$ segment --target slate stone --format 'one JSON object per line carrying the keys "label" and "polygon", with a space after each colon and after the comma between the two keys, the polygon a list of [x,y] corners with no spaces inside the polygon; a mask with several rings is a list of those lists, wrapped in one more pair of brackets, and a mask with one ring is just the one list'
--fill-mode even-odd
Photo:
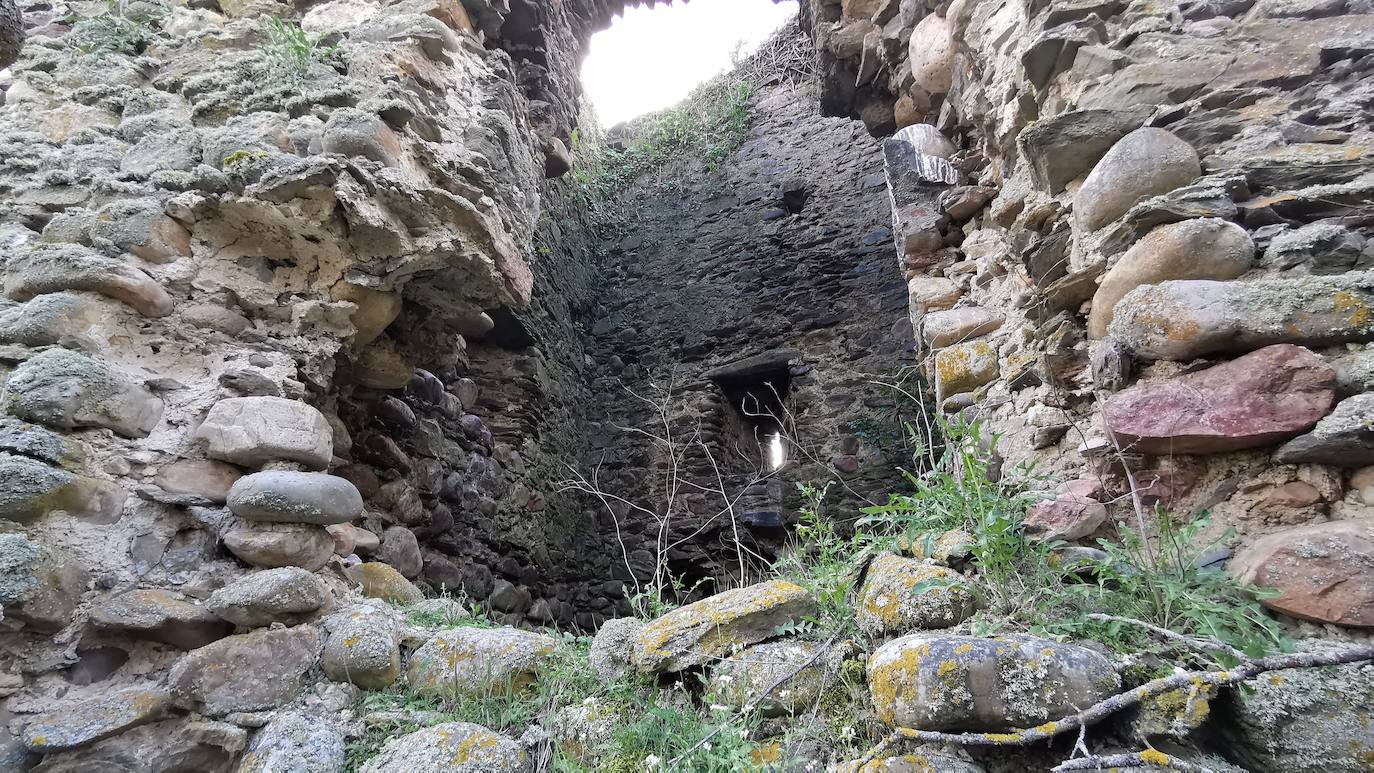
{"label": "slate stone", "polygon": [[1290,464],[1322,464],[1349,468],[1374,464],[1374,393],[1365,393],[1342,400],[1329,415],[1322,418],[1311,432],[1292,439],[1279,448],[1275,455],[1275,461]]}

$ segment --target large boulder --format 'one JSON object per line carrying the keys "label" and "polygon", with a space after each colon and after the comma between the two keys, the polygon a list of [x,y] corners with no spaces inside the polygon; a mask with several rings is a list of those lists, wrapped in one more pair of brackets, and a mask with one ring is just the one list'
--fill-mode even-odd
{"label": "large boulder", "polygon": [[1296,669],[1274,672],[1246,683],[1245,689],[1227,690],[1227,704],[1222,707],[1230,721],[1216,725],[1229,739],[1228,749],[1250,770],[1292,773],[1324,773],[1365,771],[1374,753],[1374,724],[1367,719],[1374,714],[1374,665],[1364,664],[1315,669]]}
{"label": "large boulder", "polygon": [[155,721],[170,707],[171,702],[166,692],[154,686],[132,686],[98,695],[65,701],[53,709],[30,720],[24,727],[22,737],[24,744],[32,751],[44,754],[82,747],[137,726]]}
{"label": "large boulder", "polygon": [[1035,726],[1073,714],[1117,692],[1121,682],[1110,661],[1099,653],[1083,647],[1022,635],[1000,638],[915,634],[890,641],[874,652],[868,664],[869,687],[879,720],[891,725],[923,730],[993,731]]}
{"label": "large boulder", "polygon": [[[822,643],[791,640],[781,640],[748,647],[718,663],[712,669],[707,688],[712,700],[741,709],[757,700],[759,709],[764,716],[775,716],[805,711],[814,706],[826,688],[838,680],[834,660],[816,652]],[[764,692],[772,688],[765,698]]]}
{"label": "large boulder", "polygon": [[234,483],[227,497],[228,508],[236,515],[249,521],[314,524],[322,526],[349,522],[362,514],[363,500],[355,485],[344,478],[323,473],[271,470],[245,476]]}
{"label": "large boulder", "polygon": [[331,601],[330,594],[323,581],[307,570],[295,567],[283,567],[252,573],[215,591],[205,604],[215,615],[236,625],[250,628],[266,626],[278,622],[290,625],[304,621]]}
{"label": "large boulder", "polygon": [[330,632],[323,654],[323,668],[326,675],[335,681],[348,682],[368,690],[384,689],[394,683],[400,673],[400,650],[403,628],[395,612],[378,602],[350,607],[332,616],[325,623]]}
{"label": "large boulder", "polygon": [[857,603],[856,622],[862,630],[873,636],[923,629],[945,628],[956,625],[972,615],[977,605],[973,588],[956,572],[948,568],[890,554],[882,554],[871,562]]}
{"label": "large boulder", "polygon": [[398,771],[413,773],[530,773],[534,769],[523,747],[516,742],[479,725],[463,722],[449,722],[390,739],[376,755],[362,766],[361,773],[392,773]]}
{"label": "large boulder", "polygon": [[1291,440],[1279,448],[1275,455],[1276,461],[1293,464],[1323,464],[1341,467],[1358,467],[1374,464],[1374,393],[1364,393],[1341,401],[1331,413],[1320,420],[1312,431]]}
{"label": "large boulder", "polygon": [[54,348],[33,356],[16,369],[5,384],[5,408],[19,418],[56,428],[71,429],[90,427],[107,428],[125,437],[137,438],[147,436],[160,420],[164,402],[141,385],[134,383],[99,360],[66,349]]}
{"label": "large boulder", "polygon": [[325,469],[332,458],[332,431],[327,420],[320,411],[300,401],[268,396],[255,396],[222,399],[214,405],[194,435],[206,443],[208,456],[243,466],[257,467],[272,461],[284,460],[298,462],[312,469]]}
{"label": "large boulder", "polygon": [[164,317],[172,312],[174,304],[167,292],[148,274],[131,264],[120,259],[107,257],[80,244],[37,244],[23,248],[8,262],[4,279],[4,294],[13,299],[25,301],[40,295],[68,291],[87,291],[101,294],[125,303],[147,317]]}
{"label": "large boulder", "polygon": [[244,522],[227,531],[223,537],[225,547],[235,556],[251,566],[267,569],[294,566],[313,572],[322,569],[334,552],[334,539],[324,527],[309,524],[263,523]]}
{"label": "large boulder", "polygon": [[1125,449],[1146,454],[1210,454],[1266,446],[1310,430],[1330,409],[1334,401],[1335,371],[1319,357],[1300,347],[1283,344],[1267,347],[1221,365],[1158,382],[1139,384],[1109,397],[1103,405],[1104,423]]}
{"label": "large boulder", "polygon": [[1147,127],[1130,132],[1120,139],[1097,163],[1074,197],[1075,230],[1082,232],[1097,230],[1122,216],[1137,202],[1188,184],[1202,174],[1197,152],[1186,142],[1164,129]]}
{"label": "large boulder", "polygon": [[412,688],[424,691],[446,693],[485,694],[510,687],[521,689],[536,679],[546,656],[559,647],[559,641],[553,637],[508,627],[492,628],[461,627],[438,632],[413,654],[407,668],[407,681]]}
{"label": "large boulder", "polygon": [[1108,329],[1110,334],[1140,358],[1184,361],[1218,352],[1243,352],[1278,343],[1318,346],[1374,339],[1374,272],[1356,272],[1333,277],[1305,277],[1234,282],[1203,280],[1174,280],[1136,288],[1119,301]]}
{"label": "large boulder", "polygon": [[232,626],[213,613],[208,607],[175,591],[160,589],[134,589],[112,595],[98,601],[91,607],[90,620],[97,627],[167,644],[182,649],[196,649],[228,636],[232,631]]}
{"label": "large boulder", "polygon": [[233,712],[258,711],[277,707],[294,698],[301,686],[304,675],[318,663],[322,642],[319,632],[309,625],[282,629],[265,629],[246,634],[231,636],[187,653],[173,667],[168,677],[168,685],[179,704],[210,716],[219,716]]}
{"label": "large boulder", "polygon": [[631,670],[631,660],[634,647],[645,623],[636,618],[615,618],[604,622],[598,629],[590,648],[588,658],[591,666],[601,680],[608,683],[618,680]]}
{"label": "large boulder", "polygon": [[346,768],[345,736],[339,726],[325,718],[315,717],[292,711],[274,713],[271,720],[256,733],[241,760],[236,773],[338,773]]}
{"label": "large boulder", "polygon": [[816,614],[817,602],[805,589],[792,583],[777,580],[731,590],[679,608],[647,624],[640,633],[632,654],[632,663],[640,671],[651,673],[678,671],[724,657],[736,649],[773,637],[778,628]]}
{"label": "large boulder", "polygon": [[1088,322],[1089,336],[1097,340],[1105,336],[1117,302],[1129,292],[1139,286],[1177,279],[1201,279],[1224,280],[1238,277],[1250,269],[1254,261],[1254,243],[1247,231],[1233,223],[1216,218],[1199,218],[1162,226],[1153,230],[1128,250],[1104,276],[1094,296]]}
{"label": "large boulder", "polygon": [[509,627],[499,628],[459,627],[438,632],[413,654],[407,667],[407,681],[413,689],[431,692],[481,695],[511,687],[522,690],[536,679],[546,656],[559,647],[559,641],[552,637]]}
{"label": "large boulder", "polygon": [[1262,537],[1236,555],[1228,565],[1228,570],[1244,582],[1277,591],[1279,595],[1259,599],[1263,605],[1293,617],[1353,627],[1374,628],[1374,525],[1361,521],[1348,520],[1315,524],[1287,529]]}

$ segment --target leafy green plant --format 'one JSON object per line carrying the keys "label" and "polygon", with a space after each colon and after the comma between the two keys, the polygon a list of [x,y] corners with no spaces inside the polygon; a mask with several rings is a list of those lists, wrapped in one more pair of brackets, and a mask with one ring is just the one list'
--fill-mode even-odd
{"label": "leafy green plant", "polygon": [[323,45],[321,36],[312,36],[305,32],[298,23],[268,16],[264,22],[264,30],[267,36],[267,42],[258,47],[267,64],[267,74],[271,79],[289,83],[298,83],[305,80],[314,66],[324,62],[338,50],[338,45]]}
{"label": "leafy green plant", "polygon": [[873,540],[870,535],[858,529],[849,537],[841,536],[832,520],[822,510],[831,482],[819,487],[797,481],[796,486],[804,501],[794,530],[790,549],[771,567],[778,576],[795,582],[808,590],[818,601],[818,616],[804,629],[778,632],[805,635],[828,632],[852,618],[854,611],[850,602],[850,590],[858,574],[859,565]]}
{"label": "leafy green plant", "polygon": [[136,4],[126,8],[125,4],[108,0],[106,13],[90,17],[75,17],[68,19],[74,24],[67,38],[68,44],[81,53],[89,55],[114,54],[136,55],[144,51],[157,32],[157,25],[163,15],[155,7],[145,3]]}
{"label": "leafy green plant", "polygon": [[991,479],[985,446],[995,445],[995,438],[985,445],[980,424],[936,417],[936,425],[944,438],[942,459],[933,468],[921,474],[903,473],[914,492],[892,495],[887,504],[865,508],[857,526],[900,537],[910,544],[949,530],[963,530],[972,537],[970,551],[992,614],[1015,618],[1030,595],[1043,593],[1053,581],[1047,575],[1045,556],[1049,546],[1026,539],[1021,529],[1022,516],[1033,497],[1026,493],[1027,476],[1019,476],[1014,483]]}

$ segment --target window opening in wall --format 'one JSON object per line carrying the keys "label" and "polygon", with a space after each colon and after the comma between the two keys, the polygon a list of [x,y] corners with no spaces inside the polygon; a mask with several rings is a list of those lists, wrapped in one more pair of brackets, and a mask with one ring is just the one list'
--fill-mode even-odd
{"label": "window opening in wall", "polygon": [[788,414],[784,402],[790,386],[790,361],[799,354],[791,349],[769,351],[707,372],[706,377],[715,383],[724,395],[730,411],[723,419],[725,449],[731,456],[749,458],[759,475],[771,475],[784,469],[789,459]]}

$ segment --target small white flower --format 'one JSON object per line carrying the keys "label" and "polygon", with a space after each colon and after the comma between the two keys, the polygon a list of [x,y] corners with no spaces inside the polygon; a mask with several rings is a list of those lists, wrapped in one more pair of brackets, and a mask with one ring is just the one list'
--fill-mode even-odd
{"label": "small white flower", "polygon": [[727,706],[719,704],[711,704],[709,708],[711,711],[718,712],[727,712],[731,709]]}
{"label": "small white flower", "polygon": [[647,771],[657,770],[660,765],[661,765],[662,761],[658,756],[650,754],[644,759],[645,769]]}

